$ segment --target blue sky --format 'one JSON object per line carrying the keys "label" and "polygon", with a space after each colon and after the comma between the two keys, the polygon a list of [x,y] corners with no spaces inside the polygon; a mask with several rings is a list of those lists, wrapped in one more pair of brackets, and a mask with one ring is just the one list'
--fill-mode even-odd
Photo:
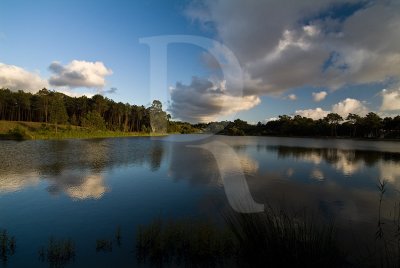
{"label": "blue sky", "polygon": [[[148,92],[149,82],[149,52],[147,46],[139,43],[139,38],[150,36],[175,33],[194,34],[200,34],[196,27],[192,27],[182,14],[184,6],[183,2],[161,1],[80,1],[76,0],[68,1],[15,1],[1,0],[0,7],[3,11],[0,20],[0,31],[3,37],[0,43],[0,60],[4,63],[20,66],[31,71],[39,71],[44,78],[50,76],[48,67],[52,61],[59,61],[66,64],[75,59],[89,61],[101,61],[114,72],[107,80],[107,87],[118,87],[118,95],[108,96],[118,101],[127,101],[142,104],[150,103]],[[189,69],[176,68],[173,64],[169,70],[170,81],[187,80],[199,69],[197,64],[193,62]],[[173,48],[170,57],[178,59],[182,56],[197,62],[197,57],[190,48],[185,49],[184,53],[175,53]],[[74,90],[87,92],[85,88]]]}
{"label": "blue sky", "polygon": [[[221,75],[221,70],[212,65],[206,51],[193,45],[183,44],[173,44],[168,47],[167,84],[164,92],[175,91],[169,98],[159,97],[175,118],[194,122],[201,121],[241,118],[250,122],[262,121],[283,114],[299,114],[317,118],[322,115],[316,109],[320,107],[324,114],[331,111],[344,114],[348,112],[363,113],[373,111],[385,115],[398,114],[400,107],[400,91],[398,85],[400,74],[399,29],[389,25],[400,25],[399,6],[394,0],[381,4],[370,1],[354,1],[352,5],[344,1],[310,1],[306,4],[294,2],[289,6],[277,1],[249,1],[246,5],[241,1],[218,0],[214,1],[98,1],[1,0],[0,7],[0,86],[18,90],[17,85],[33,92],[42,82],[50,88],[70,94],[88,94],[105,93],[111,88],[118,88],[114,94],[105,94],[109,98],[119,101],[147,105],[151,102],[149,82],[150,77],[149,48],[138,42],[140,38],[163,35],[192,35],[214,39],[229,48],[238,60],[242,68],[244,89],[241,95],[229,91],[233,82]],[[318,101],[314,99],[312,93],[326,92],[325,97]],[[365,17],[369,18],[370,30],[363,32]],[[52,71],[48,68],[54,61],[59,68]],[[72,73],[81,80],[69,81]]]}

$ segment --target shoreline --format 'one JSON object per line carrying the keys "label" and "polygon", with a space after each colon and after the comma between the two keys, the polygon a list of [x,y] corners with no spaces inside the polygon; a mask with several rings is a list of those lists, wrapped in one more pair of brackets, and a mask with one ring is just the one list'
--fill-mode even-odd
{"label": "shoreline", "polygon": [[400,139],[394,139],[386,138],[388,139],[382,138],[359,138],[355,137],[339,136],[335,137],[327,136],[289,136],[269,135],[234,135],[218,134],[214,134],[219,136],[240,137],[262,137],[283,138],[289,138],[310,139],[317,139],[326,140],[330,139],[335,140],[344,140],[365,141],[400,141]]}
{"label": "shoreline", "polygon": [[34,122],[12,121],[0,121],[0,140],[13,140],[17,141],[32,140],[54,140],[77,139],[115,138],[128,137],[154,137],[167,136],[169,133],[158,133],[136,132],[129,132],[105,130],[99,130],[89,129],[77,126],[71,126],[61,125],[57,126],[57,132],[55,131],[55,127],[53,124],[49,124]]}
{"label": "shoreline", "polygon": [[[57,140],[80,139],[91,139],[114,138],[144,137],[165,137],[171,135],[186,135],[179,133],[154,133],[132,132],[115,132],[111,131],[87,132],[77,132],[73,131],[68,133],[65,132],[61,133],[44,134],[28,135],[23,136],[15,135],[8,133],[0,133],[0,141],[17,141],[40,140]],[[237,137],[242,137],[285,138],[299,139],[332,140],[366,141],[373,141],[377,142],[381,141],[386,142],[400,142],[400,139],[367,138],[336,137],[315,136],[271,136],[253,135],[249,135],[239,136],[219,134],[214,134],[218,136]],[[199,134],[205,134],[203,133],[196,133]]]}
{"label": "shoreline", "polygon": [[[15,121],[8,121],[0,120],[0,140],[15,140],[19,141],[28,140],[53,140],[76,139],[116,138],[127,137],[160,137],[175,134],[183,135],[184,134],[174,132],[166,133],[131,132],[116,131],[108,130],[98,130],[86,128],[78,126],[66,125],[57,125],[57,132],[55,131],[56,127],[55,125],[48,123],[35,122]],[[343,140],[366,141],[386,141],[399,142],[400,139],[388,138],[367,138],[344,136],[299,136],[277,135],[228,135],[221,132],[213,135],[239,137],[243,136],[248,137],[264,137],[287,138],[309,139],[332,140]],[[214,133],[201,132],[203,133],[190,133],[193,134],[212,134]]]}
{"label": "shoreline", "polygon": [[37,136],[35,135],[27,137],[14,136],[7,133],[0,133],[0,141],[17,141],[40,140],[56,140],[79,139],[91,139],[114,138],[118,138],[141,137],[160,137],[167,136],[170,134],[152,133],[153,134],[145,133],[135,132],[120,134],[122,133],[116,133],[110,132],[112,133],[84,133],[86,134],[80,133],[83,135],[78,135],[74,133],[72,134],[60,133],[52,135],[43,135],[41,134]]}

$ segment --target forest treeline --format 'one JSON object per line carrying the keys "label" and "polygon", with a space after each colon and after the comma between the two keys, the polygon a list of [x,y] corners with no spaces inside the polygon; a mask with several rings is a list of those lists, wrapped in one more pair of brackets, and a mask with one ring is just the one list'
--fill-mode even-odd
{"label": "forest treeline", "polygon": [[128,132],[148,132],[163,133],[169,132],[188,133],[194,131],[190,124],[181,122],[170,122],[170,115],[163,111],[161,102],[155,99],[150,107],[132,105],[128,103],[116,102],[101,95],[95,95],[90,98],[85,96],[77,97],[73,97],[54,91],[50,91],[45,88],[34,94],[26,92],[21,90],[14,92],[8,89],[0,89],[0,120],[15,121],[23,121],[49,123],[56,125],[55,129],[57,132],[57,125],[70,125],[79,126],[95,130],[106,130]]}
{"label": "forest treeline", "polygon": [[279,116],[278,119],[269,121],[264,124],[260,122],[256,125],[249,124],[245,121],[238,119],[232,122],[217,122],[205,124],[199,124],[195,125],[196,128],[205,129],[210,132],[228,135],[252,135],[287,136],[309,136],[324,137],[328,136],[335,137],[368,138],[380,138],[395,139],[400,138],[400,116],[382,118],[375,113],[371,112],[364,116],[350,113],[347,117],[343,117],[336,113],[330,113],[322,119],[315,120],[297,115],[293,117],[286,115]]}
{"label": "forest treeline", "polygon": [[8,89],[0,89],[0,120],[50,123],[54,125],[57,132],[57,125],[73,125],[95,130],[104,130],[128,132],[161,133],[180,133],[184,134],[209,132],[226,135],[258,135],[281,136],[322,136],[368,138],[400,138],[400,116],[382,118],[375,113],[371,112],[364,116],[353,114],[343,117],[335,113],[331,113],[321,119],[316,120],[298,115],[294,116],[282,115],[277,119],[264,124],[260,122],[256,125],[249,124],[245,121],[238,119],[231,121],[192,124],[185,122],[171,121],[171,116],[164,111],[160,101],[154,100],[150,107],[132,105],[128,103],[116,102],[101,95],[95,95],[90,98],[85,96],[73,97],[55,91],[51,91],[44,88],[34,94],[22,91],[13,92]]}

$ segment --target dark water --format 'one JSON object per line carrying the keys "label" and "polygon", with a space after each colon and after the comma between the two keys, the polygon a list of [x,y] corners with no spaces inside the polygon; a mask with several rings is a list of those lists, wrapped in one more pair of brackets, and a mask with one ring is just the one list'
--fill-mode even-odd
{"label": "dark water", "polygon": [[[400,199],[395,189],[400,189],[400,143],[377,141],[323,140],[261,137],[232,137],[218,136],[196,141],[181,142],[200,137],[180,135],[157,139],[147,138],[128,138],[46,141],[0,141],[0,228],[4,228],[17,238],[17,251],[8,261],[8,267],[24,267],[47,266],[38,259],[38,249],[47,244],[49,237],[71,238],[76,244],[76,259],[67,267],[131,267],[136,265],[134,250],[136,225],[149,223],[158,216],[174,218],[193,217],[217,219],[221,209],[228,205],[224,185],[232,174],[243,173],[252,198],[256,203],[309,209],[317,211],[321,217],[334,218],[340,228],[346,233],[374,236],[379,202],[378,179],[385,179],[388,183],[382,214],[389,220],[392,215],[394,202]],[[121,227],[122,243],[120,247],[114,246],[112,252],[96,252],[96,239],[113,239],[117,226]],[[227,146],[217,150],[218,156],[202,144],[218,141]]]}

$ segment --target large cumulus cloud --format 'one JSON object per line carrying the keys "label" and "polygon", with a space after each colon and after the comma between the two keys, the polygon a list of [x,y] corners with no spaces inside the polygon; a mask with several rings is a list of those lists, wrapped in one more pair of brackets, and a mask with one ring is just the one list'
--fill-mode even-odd
{"label": "large cumulus cloud", "polygon": [[[349,85],[357,85],[400,80],[400,2],[394,0],[382,1],[354,0],[349,1],[339,0],[310,0],[306,1],[286,0],[268,0],[264,1],[254,0],[245,1],[237,0],[207,0],[202,2],[194,1],[188,6],[185,14],[194,22],[199,22],[202,28],[215,33],[215,38],[231,49],[239,61],[243,70],[243,97],[234,100],[246,100],[247,95],[255,100],[262,95],[281,95],[288,90],[295,92],[298,88],[311,87],[325,89],[312,95],[313,101],[318,102],[324,100],[328,90],[333,91]],[[190,86],[177,85],[179,95],[172,98],[173,113],[183,118],[183,111],[188,114],[187,118],[203,120],[218,114],[219,107],[215,107],[209,98],[210,92],[195,90]],[[330,112],[320,108],[299,110],[295,113],[315,118],[320,118],[333,111],[345,117],[349,113],[365,114],[368,110],[363,102],[353,99],[346,99],[330,107]],[[382,110],[393,110],[398,108],[397,101],[389,100],[389,96],[397,95],[396,91],[382,92],[383,101]],[[215,61],[210,54],[202,56],[211,69],[215,69]],[[223,54],[227,52],[217,46],[212,49],[214,54]],[[233,85],[228,73],[228,90]],[[248,107],[254,101],[244,102],[243,106]],[[182,98],[189,101],[174,103]],[[296,99],[294,93],[290,99]],[[183,93],[184,88],[189,92]]]}
{"label": "large cumulus cloud", "polygon": [[[112,94],[116,92],[117,88],[112,88],[108,90],[102,90],[106,85],[106,76],[112,75],[112,70],[108,68],[101,62],[93,62],[74,60],[65,66],[58,62],[52,62],[48,69],[54,74],[48,79],[42,77],[37,73],[31,72],[21,67],[4,63],[0,63],[0,88],[7,88],[14,91],[21,90],[34,93],[45,87],[54,86],[60,91],[68,95],[75,96],[80,94],[71,91],[75,88],[81,88],[94,89],[105,94]],[[85,93],[85,95],[94,95],[91,93]]]}
{"label": "large cumulus cloud", "polygon": [[400,111],[400,88],[392,90],[383,89],[381,93],[382,97],[382,104],[380,110],[383,111]]}
{"label": "large cumulus cloud", "polygon": [[48,85],[47,81],[41,78],[39,74],[30,72],[20,67],[14,65],[10,65],[2,63],[0,63],[0,88],[7,88],[14,91],[19,90],[23,90],[29,92],[36,92],[44,87],[47,87]]}
{"label": "large cumulus cloud", "polygon": [[400,3],[396,1],[352,1],[332,0],[322,1],[318,0],[302,1],[287,0],[282,1],[234,0],[207,1],[200,8],[203,12],[193,12],[193,5],[187,15],[193,19],[213,25],[218,39],[222,40],[234,53],[244,67],[245,93],[250,95],[271,94],[279,94],[288,89],[306,86],[326,87],[334,90],[348,84],[361,84],[382,81],[388,78],[400,79],[400,16]]}
{"label": "large cumulus cloud", "polygon": [[357,114],[363,116],[367,114],[368,110],[366,106],[360,101],[355,99],[350,98],[346,98],[346,99],[332,106],[332,112],[336,113],[342,116],[342,117],[346,117],[349,113]]}
{"label": "large cumulus cloud", "polygon": [[346,98],[346,99],[339,102],[333,105],[332,106],[331,110],[324,110],[320,107],[313,109],[296,110],[294,115],[300,115],[306,117],[311,118],[315,120],[320,119],[324,117],[331,112],[336,113],[345,118],[347,117],[349,113],[357,114],[363,116],[367,114],[369,110],[364,104],[364,103],[358,100],[350,98]]}
{"label": "large cumulus cloud", "polygon": [[175,87],[171,89],[171,104],[168,110],[177,118],[185,121],[194,122],[207,122],[216,120],[221,116],[230,115],[243,110],[247,110],[252,108],[260,103],[260,99],[258,96],[250,95],[247,96],[233,95],[226,89],[224,82],[213,82],[207,79],[195,77],[193,77],[190,85],[185,85],[181,83],[177,83]]}
{"label": "large cumulus cloud", "polygon": [[101,89],[105,87],[106,83],[105,77],[112,74],[112,70],[107,68],[102,62],[92,62],[75,60],[66,65],[63,65],[58,62],[54,62],[49,66],[49,70],[55,74],[49,78],[50,85],[59,87],[64,86],[71,88],[75,88],[80,87]]}
{"label": "large cumulus cloud", "polygon": [[329,111],[323,110],[322,108],[318,107],[314,109],[311,109],[297,110],[296,109],[295,114],[298,115],[316,120],[319,119],[323,118],[329,114],[331,112]]}

